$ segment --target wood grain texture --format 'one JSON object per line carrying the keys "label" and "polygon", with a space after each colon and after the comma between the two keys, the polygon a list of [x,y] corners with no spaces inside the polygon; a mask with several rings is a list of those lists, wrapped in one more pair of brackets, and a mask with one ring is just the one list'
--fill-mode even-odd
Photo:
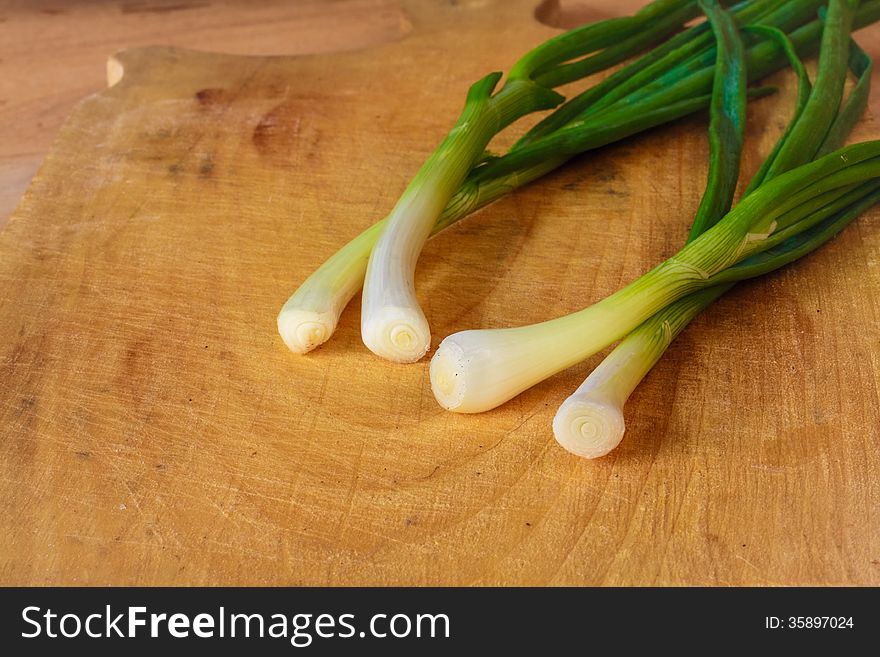
{"label": "wood grain texture", "polygon": [[104,65],[108,56],[123,48],[162,44],[212,51],[252,55],[306,54],[354,50],[401,38],[412,28],[395,0],[106,0],[0,0],[0,225],[5,223],[49,148],[51,141],[77,101],[105,87]]}
{"label": "wood grain texture", "polygon": [[[402,367],[378,361],[360,345],[357,307],[345,312],[335,339],[306,358],[290,355],[275,333],[275,314],[289,293],[325,256],[385,212],[457,115],[467,84],[491,69],[507,69],[522,51],[555,32],[532,19],[533,1],[412,2],[401,9],[413,29],[404,39],[359,52],[307,57],[239,57],[153,47],[121,53],[122,81],[76,105],[0,240],[0,500],[0,582],[7,584],[880,584],[880,354],[880,213],[871,211],[820,251],[779,273],[739,286],[704,314],[680,337],[629,402],[625,442],[610,457],[587,463],[557,448],[549,427],[555,409],[600,358],[563,372],[490,413],[466,417],[441,411],[430,392],[426,362]],[[614,290],[679,248],[703,187],[707,154],[704,117],[695,117],[588,156],[449,229],[428,243],[416,283],[437,340],[457,329],[530,323],[574,310]],[[754,171],[780,131],[793,98],[788,90],[752,105],[744,171]],[[880,137],[870,118],[855,138]]]}

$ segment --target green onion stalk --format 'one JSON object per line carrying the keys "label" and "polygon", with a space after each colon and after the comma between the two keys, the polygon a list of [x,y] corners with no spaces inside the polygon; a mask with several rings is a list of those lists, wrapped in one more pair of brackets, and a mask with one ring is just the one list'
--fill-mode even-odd
{"label": "green onion stalk", "polygon": [[[673,37],[644,56],[612,74],[604,80],[571,99],[528,131],[513,148],[519,148],[553,132],[571,122],[594,114],[648,85],[673,69],[681,71],[680,65],[699,56],[704,57],[711,52],[713,37],[708,22],[703,22]],[[729,14],[738,25],[744,26],[767,21],[781,28],[792,29],[801,23],[814,18],[816,9],[824,0],[801,3],[790,3],[786,0],[743,2],[731,8]],[[567,67],[558,67],[557,74],[564,71]],[[539,77],[542,82],[551,81],[545,77]]]}
{"label": "green onion stalk", "polygon": [[[279,333],[293,351],[306,352],[329,338],[335,328],[339,313],[353,294],[364,284],[362,328],[367,346],[380,355],[396,360],[415,360],[423,354],[430,334],[423,314],[415,299],[413,277],[416,261],[424,243],[446,209],[450,203],[473,167],[480,161],[491,138],[524,115],[558,106],[564,99],[552,87],[535,81],[536,75],[580,60],[578,74],[570,77],[572,81],[614,65],[675,32],[698,13],[696,0],[655,0],[633,16],[605,20],[560,34],[526,54],[512,69],[500,91],[494,92],[502,73],[491,73],[470,88],[462,114],[447,136],[420,169],[379,229],[370,229],[347,245],[308,279],[286,303],[278,318]],[[512,178],[521,179],[533,170],[544,172],[543,166],[520,167]],[[484,192],[471,192],[470,196],[485,196]]]}
{"label": "green onion stalk", "polygon": [[[725,283],[690,295],[668,306],[627,335],[560,407],[553,420],[553,433],[559,443],[574,454],[589,458],[604,456],[621,442],[625,429],[623,408],[628,398],[677,336],[701,311],[732,287],[734,283]],[[846,6],[836,5],[824,33],[816,88],[812,88],[806,72],[791,43],[781,31],[763,26],[750,28],[776,39],[785,48],[798,80],[798,97],[792,121],[746,189],[745,196],[779,173],[840,146],[864,110],[870,84],[871,59],[852,41],[848,62],[858,78],[855,90],[838,114],[846,71],[846,43],[851,17]],[[733,94],[724,94],[724,87],[741,88],[742,83],[732,76],[733,67],[728,67],[726,74],[719,69],[711,111],[709,183],[687,241],[693,240],[723,215],[710,199],[732,199],[743,141],[737,141],[724,129],[734,122],[725,120],[731,114],[740,120],[744,116],[745,102],[741,92],[736,97],[741,101],[723,102]],[[868,199],[876,191],[877,183],[838,189],[816,197],[810,204],[810,220],[818,223]],[[802,250],[805,245],[815,248],[835,233],[794,241],[786,240],[785,230],[774,232],[766,244],[784,244],[785,248],[771,247],[761,261],[782,264],[780,257],[786,251]],[[741,56],[733,48],[718,49],[718,66],[722,68],[725,57],[735,60]],[[723,30],[717,30],[722,45]],[[729,83],[719,87],[719,79]]]}
{"label": "green onion stalk", "polygon": [[[414,362],[422,357],[430,345],[430,328],[415,296],[414,275],[418,258],[436,222],[473,167],[477,164],[491,139],[499,132],[525,115],[557,106],[565,99],[549,87],[536,82],[535,74],[604,48],[600,55],[602,69],[632,54],[627,47],[620,47],[620,39],[635,38],[641,50],[642,29],[655,30],[659,22],[667,33],[675,30],[696,14],[695,2],[691,0],[655,0],[633,16],[605,21],[567,32],[548,41],[526,55],[512,67],[501,90],[494,93],[502,73],[492,73],[471,87],[461,116],[448,135],[423,165],[392,210],[371,252],[364,281],[362,300],[361,334],[364,344],[378,356],[397,362]],[[611,49],[617,50],[616,57],[608,56]]]}
{"label": "green onion stalk", "polygon": [[[817,247],[876,200],[876,190],[880,181],[880,140],[843,148],[763,182],[720,220],[688,243],[680,252],[620,291],[579,312],[535,325],[508,329],[463,331],[444,339],[431,362],[431,383],[440,405],[459,412],[481,412],[495,407],[543,379],[590,356],[623,337],[660,311],[691,294],[695,306],[704,307],[721,292],[714,288],[768,272]],[[845,18],[852,5],[833,0],[828,25]],[[612,372],[608,395],[625,395],[629,381]],[[661,327],[667,336],[688,322],[669,314]],[[823,61],[838,61],[837,53],[830,53]],[[639,349],[650,353],[651,345],[638,345]],[[822,92],[819,83],[810,98]],[[595,429],[577,429],[582,436]],[[638,374],[645,362],[631,370]],[[775,157],[784,156],[785,144]],[[826,35],[822,42],[829,43],[832,36]],[[808,115],[809,107],[804,107],[802,117]],[[618,365],[628,361],[620,355]]]}
{"label": "green onion stalk", "polygon": [[840,149],[814,162],[795,169],[759,187],[716,224],[672,257],[620,291],[581,311],[535,325],[505,329],[461,331],[443,339],[430,364],[431,384],[438,402],[447,409],[462,412],[482,412],[495,407],[550,376],[585,359],[627,335],[645,320],[681,298],[716,285],[755,276],[754,269],[733,267],[770,247],[774,231],[786,230],[789,237],[796,237],[811,224],[811,203],[818,195],[857,184],[876,182],[880,177],[880,140]]}
{"label": "green onion stalk", "polygon": [[[619,444],[625,430],[623,406],[636,386],[662,355],[663,349],[686,324],[687,312],[678,311],[678,306],[691,302],[688,307],[718,296],[718,286],[688,296],[656,314],[624,338],[617,347],[563,404],[554,417],[553,430],[557,441],[570,452],[590,459],[604,455]],[[720,219],[731,207],[736,189],[742,150],[746,116],[747,80],[744,57],[744,48],[735,19],[716,2],[707,0],[701,4],[714,33],[717,44],[714,84],[710,109],[709,138],[710,156],[707,186],[693,221],[688,240],[692,240]]]}
{"label": "green onion stalk", "polygon": [[[681,33],[662,46],[630,63],[608,78],[570,101],[549,116],[564,112],[567,124],[577,123],[576,129],[566,131],[563,140],[554,142],[553,137],[558,131],[538,126],[504,157],[481,160],[469,173],[430,228],[430,234],[435,234],[465,216],[560,166],[576,154],[599,147],[703,109],[709,104],[714,65],[703,66],[710,72],[693,82],[694,57],[704,55],[712,49],[705,43],[683,55],[675,53],[694,39],[704,36],[705,29],[699,25]],[[278,330],[287,345],[295,353],[306,353],[329,339],[335,329],[342,310],[363,285],[371,252],[390,221],[390,217],[375,224],[352,240],[320,266],[287,301],[278,316]],[[794,29],[803,16],[803,5],[807,4],[815,11],[814,0],[781,3],[777,0],[746,0],[730,10],[743,22],[762,17],[777,21],[784,29],[793,29],[792,37],[805,52],[817,43],[821,31],[818,19]],[[667,105],[652,103],[650,98],[624,106],[625,111],[604,111],[584,122],[579,118],[617,88],[644,71],[649,71],[654,79],[667,74],[681,78],[673,94],[662,88]],[[786,64],[785,55],[779,47],[759,39],[746,50],[751,62],[764,76]],[[880,0],[871,0],[859,12],[856,23],[861,26],[880,19]],[[636,51],[643,43],[629,44],[628,50],[618,46],[616,59]],[[472,104],[489,102],[479,97],[491,83],[483,80],[476,98],[471,96]],[[538,74],[545,75],[552,69],[532,58]],[[623,98],[616,100],[609,110],[628,102],[635,91],[630,90]],[[518,152],[525,146],[533,146],[532,152],[522,159]],[[404,330],[398,340],[415,344]],[[750,92],[753,97],[764,95],[770,90],[761,89]],[[795,9],[787,14],[778,12],[779,5]],[[615,25],[612,20],[595,25]],[[410,256],[417,258],[421,245]],[[405,297],[413,292],[409,284]],[[419,187],[431,188],[424,181]],[[598,54],[584,60],[595,60]]]}
{"label": "green onion stalk", "polygon": [[[786,130],[745,191],[745,196],[779,173],[839,147],[860,117],[866,105],[870,83],[871,60],[853,41],[847,46],[851,14],[846,6],[832,3],[830,18],[824,32],[816,87],[812,88],[804,67],[786,36],[774,28],[754,27],[779,41],[786,49],[798,79],[798,96],[794,115]],[[732,287],[735,283],[724,283],[690,295],[668,306],[627,335],[561,406],[554,417],[553,429],[557,442],[573,453],[590,459],[605,455],[619,444],[625,432],[623,408],[630,395],[659,359],[678,334],[706,307]],[[707,199],[723,197],[732,199],[742,142],[734,142],[722,128],[727,124],[721,119],[736,110],[744,109],[745,103],[724,104],[718,94],[713,100],[710,134],[710,173],[706,192],[689,235],[690,242],[716,221],[724,212],[706,212]],[[769,247],[759,258],[744,265],[753,269],[760,265],[764,273],[818,247],[846,225],[838,219],[829,233],[827,225],[799,233],[801,237],[788,238],[793,229],[776,231],[764,243]],[[810,222],[818,224],[842,215],[847,222],[874,203],[879,184],[875,182],[836,189],[816,197],[805,210],[809,212]],[[847,61],[857,78],[856,86],[845,104],[841,105]],[[719,48],[719,65],[723,53]]]}

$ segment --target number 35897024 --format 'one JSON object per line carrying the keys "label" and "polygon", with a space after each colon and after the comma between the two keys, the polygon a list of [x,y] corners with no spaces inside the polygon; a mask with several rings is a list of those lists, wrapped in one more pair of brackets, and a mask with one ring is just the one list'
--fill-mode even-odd
{"label": "number 35897024", "polygon": [[792,616],[784,618],[769,616],[765,618],[765,628],[770,629],[852,629],[854,624],[852,617],[839,616]]}

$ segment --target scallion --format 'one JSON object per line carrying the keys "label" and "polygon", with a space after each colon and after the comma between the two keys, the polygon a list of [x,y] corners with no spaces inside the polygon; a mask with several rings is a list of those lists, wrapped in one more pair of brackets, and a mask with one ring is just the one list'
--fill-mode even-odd
{"label": "scallion", "polygon": [[[593,110],[601,101],[642,71],[650,68],[654,78],[687,64],[689,71],[694,67],[688,58],[705,57],[710,50],[706,41],[677,58],[667,56],[692,40],[705,39],[707,28],[698,25],[672,38],[674,48],[664,44],[635,61],[554,112],[540,130],[535,130],[507,155],[479,165],[469,173],[430,230],[432,234],[514,189],[539,177],[563,164],[574,155],[704,108],[709,100],[706,84],[711,84],[711,64],[699,78],[701,87],[685,86],[671,104],[629,113]],[[293,352],[304,353],[326,341],[334,331],[343,308],[362,285],[371,250],[383,231],[387,220],[383,220],[366,230],[342,248],[313,273],[287,301],[278,316],[278,331]],[[791,32],[794,45],[806,53],[814,48],[821,34],[820,21],[799,25],[805,16],[804,6],[814,11],[816,2],[752,0],[741,3],[731,10],[744,23],[759,17],[775,16],[779,26]],[[750,79],[756,79],[781,67],[785,61],[783,49],[767,37],[758,35],[748,49]],[[548,136],[588,115],[591,110],[595,114],[589,122],[566,134],[565,148],[547,148],[517,162],[518,150]],[[880,0],[861,3],[855,25],[859,27],[880,19]],[[688,95],[695,87],[701,93]],[[571,62],[561,62],[558,66],[567,66]],[[760,90],[751,95],[762,95]],[[589,94],[594,89],[600,93]]]}

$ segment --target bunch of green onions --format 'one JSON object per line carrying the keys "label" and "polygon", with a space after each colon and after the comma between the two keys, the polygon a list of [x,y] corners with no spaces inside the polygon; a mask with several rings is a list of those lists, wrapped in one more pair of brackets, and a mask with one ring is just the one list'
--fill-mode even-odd
{"label": "bunch of green onions", "polygon": [[[624,431],[622,408],[630,394],[688,322],[737,281],[767,273],[817,248],[880,198],[880,141],[864,143],[830,152],[844,140],[866,105],[871,63],[849,37],[858,4],[855,0],[830,0],[825,24],[818,74],[812,90],[797,56],[781,31],[771,35],[783,43],[800,78],[800,101],[793,121],[734,209],[728,212],[736,183],[745,106],[744,50],[730,15],[708,0],[704,4],[719,43],[710,135],[712,159],[708,186],[685,248],[622,290],[577,313],[535,325],[510,329],[463,331],[443,340],[431,363],[431,380],[436,398],[446,408],[461,412],[479,412],[493,408],[547,377],[585,359],[623,337],[619,345],[562,406],[553,421],[556,439],[572,452],[589,457],[604,455],[619,443]],[[846,103],[841,105],[848,61],[860,80]]]}
{"label": "bunch of green onions", "polygon": [[[430,378],[436,400],[448,410],[471,413],[492,409],[533,385],[621,340],[617,346],[560,408],[552,424],[556,438],[567,450],[589,458],[606,454],[620,442],[624,432],[622,406],[685,325],[738,281],[770,272],[816,249],[880,198],[880,141],[840,148],[867,104],[871,62],[849,37],[852,30],[880,19],[880,0],[744,0],[726,9],[716,0],[655,0],[635,15],[596,23],[559,35],[527,54],[511,69],[503,86],[496,92],[502,74],[494,72],[471,86],[460,119],[418,172],[388,216],[353,239],[316,270],[287,301],[278,317],[278,330],[291,351],[305,354],[331,337],[344,307],[363,285],[361,333],[365,345],[378,356],[401,363],[421,360],[430,345],[430,328],[416,298],[413,274],[427,238],[507,193],[548,173],[579,154],[709,107],[710,164],[708,182],[686,244],[677,254],[618,292],[579,312],[528,327],[462,331],[443,340],[430,363]],[[790,64],[798,76],[798,103],[791,123],[732,211],[743,140],[746,100],[773,90],[747,88],[747,84]],[[529,113],[557,108],[526,133],[501,157],[485,153],[493,136]],[[616,65],[660,41],[656,46],[566,102],[554,89]],[[818,73],[812,86],[799,58],[821,46]],[[859,79],[845,103],[842,99],[848,66]],[[701,12],[708,21],[682,29]]]}
{"label": "bunch of green onions", "polygon": [[[623,408],[629,397],[679,333],[710,303],[729,290],[735,283],[723,283],[684,297],[656,314],[629,333],[561,406],[552,423],[557,442],[573,453],[590,458],[606,455],[621,442],[625,429]],[[841,105],[846,65],[847,6],[835,5],[825,34],[816,86],[812,87],[803,65],[785,37],[777,31],[773,36],[785,45],[798,78],[798,99],[794,118],[745,191],[745,197],[778,174],[840,146],[867,106],[872,62],[853,40],[849,47],[849,64],[858,80],[846,103]],[[745,108],[745,86],[740,67],[742,46],[726,14],[710,7],[710,14],[719,42],[716,87],[711,108],[709,181],[689,234],[689,243],[721,218],[731,204],[738,176]],[[817,212],[811,217],[812,222],[839,215],[817,230],[807,230],[798,238],[780,239],[759,258],[753,258],[751,265],[765,265],[752,271],[756,275],[776,267],[821,245],[876,199],[880,183],[876,182],[842,193],[818,198],[814,203]]]}
{"label": "bunch of green onions", "polygon": [[[599,22],[557,36],[527,54],[512,68],[502,89],[493,94],[501,74],[495,73],[477,82],[469,92],[464,111],[452,131],[421,168],[388,217],[357,236],[319,267],[286,302],[278,317],[278,331],[292,352],[307,353],[331,337],[343,308],[363,285],[362,334],[366,345],[381,356],[400,362],[418,361],[428,348],[431,333],[414,293],[414,270],[425,239],[490,202],[562,165],[573,156],[697,111],[709,105],[715,69],[715,51],[711,32],[705,23],[682,31],[567,102],[529,131],[501,158],[485,158],[485,147],[495,134],[525,114],[561,103],[562,97],[551,89],[605,69],[643,50],[647,46],[670,35],[700,12],[696,0],[656,0],[633,16]],[[807,53],[818,44],[822,24],[814,15],[825,0],[744,0],[729,10],[733,18],[741,27],[760,23],[787,32],[797,49]],[[752,81],[786,65],[786,53],[776,40],[757,31],[749,35],[744,55]],[[861,26],[880,18],[880,0],[870,0],[859,11],[855,22]],[[769,92],[761,88],[753,96]]]}

